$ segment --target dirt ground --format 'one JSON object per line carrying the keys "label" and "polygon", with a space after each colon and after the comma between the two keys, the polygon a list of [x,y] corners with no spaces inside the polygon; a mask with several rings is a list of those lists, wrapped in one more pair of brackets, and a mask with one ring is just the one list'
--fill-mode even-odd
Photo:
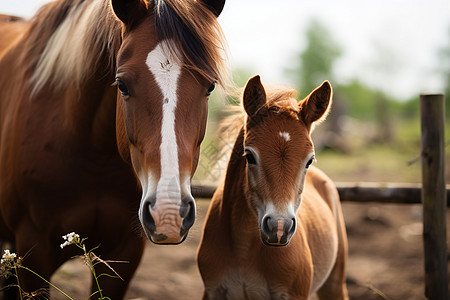
{"label": "dirt ground", "polygon": [[[343,203],[349,242],[349,255],[347,273],[348,290],[351,299],[392,299],[405,300],[424,299],[424,269],[421,228],[421,206],[389,205]],[[126,299],[142,300],[147,299],[180,300],[189,299],[201,299],[203,291],[201,279],[196,266],[195,256],[205,215],[209,202],[201,199],[198,203],[198,218],[187,239],[183,244],[176,246],[158,246],[148,243],[144,257],[127,293]],[[76,300],[88,298],[89,270],[79,261],[74,260],[64,265],[54,276],[53,281]],[[53,291],[54,299],[66,299]],[[450,232],[449,220],[447,226],[447,233]],[[446,218],[450,220],[449,211]]]}

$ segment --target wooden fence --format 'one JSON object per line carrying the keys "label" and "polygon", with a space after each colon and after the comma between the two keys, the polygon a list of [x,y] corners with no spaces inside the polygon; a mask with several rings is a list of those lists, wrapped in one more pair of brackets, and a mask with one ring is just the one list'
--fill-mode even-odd
{"label": "wooden fence", "polygon": [[[340,197],[341,201],[357,202],[362,203],[368,203],[372,202],[381,203],[417,204],[421,204],[422,184],[416,184],[392,183],[387,184],[375,183],[370,183],[366,182],[362,183],[341,183],[337,182],[336,184]],[[217,186],[207,185],[194,185],[192,188],[192,193],[195,198],[211,198]],[[450,185],[446,185],[446,195],[447,207],[450,207]]]}

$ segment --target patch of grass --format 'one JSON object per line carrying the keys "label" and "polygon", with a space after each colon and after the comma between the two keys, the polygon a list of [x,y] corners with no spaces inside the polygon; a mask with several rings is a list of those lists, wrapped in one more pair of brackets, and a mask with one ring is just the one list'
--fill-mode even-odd
{"label": "patch of grass", "polygon": [[[362,181],[385,182],[400,182],[417,183],[421,182],[421,163],[420,156],[421,152],[420,119],[412,119],[395,122],[393,141],[382,143],[359,142],[356,146],[351,148],[350,152],[345,154],[328,149],[316,152],[317,161],[316,165],[329,175],[334,181]],[[446,142],[446,160],[447,170],[450,170],[450,151],[449,142]],[[446,141],[450,141],[450,124],[446,124]]]}
{"label": "patch of grass", "polygon": [[420,161],[408,167],[408,162],[415,156],[406,155],[402,152],[396,150],[388,145],[373,145],[355,151],[350,154],[344,154],[329,150],[320,151],[316,154],[317,160],[317,166],[330,176],[334,181],[351,181],[396,182],[420,182],[421,178],[420,167]]}

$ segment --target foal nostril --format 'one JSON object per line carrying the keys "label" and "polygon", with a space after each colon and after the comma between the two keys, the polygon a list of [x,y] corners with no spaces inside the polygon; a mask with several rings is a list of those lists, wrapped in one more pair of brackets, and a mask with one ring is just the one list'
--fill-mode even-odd
{"label": "foal nostril", "polygon": [[183,219],[182,226],[180,234],[182,236],[184,236],[192,226],[194,223],[196,214],[195,201],[191,195],[185,197],[182,202],[183,202],[181,207],[180,208],[180,215]]}
{"label": "foal nostril", "polygon": [[296,228],[296,219],[294,218],[293,217],[290,221],[286,220],[284,228],[286,234],[291,235],[295,232]]}
{"label": "foal nostril", "polygon": [[266,234],[270,234],[272,232],[276,229],[276,225],[272,223],[272,218],[268,216],[267,216],[263,218],[262,225],[262,229]]}

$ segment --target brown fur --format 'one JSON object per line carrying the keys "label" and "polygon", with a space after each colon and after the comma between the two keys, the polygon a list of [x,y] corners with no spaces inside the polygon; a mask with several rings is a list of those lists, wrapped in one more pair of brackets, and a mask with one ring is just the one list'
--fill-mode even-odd
{"label": "brown fur", "polygon": [[[19,256],[27,255],[23,264],[48,279],[61,264],[80,252],[74,248],[60,249],[61,236],[73,231],[87,238],[88,249],[101,245],[94,252],[102,258],[130,262],[113,266],[124,280],[101,277],[101,285],[106,295],[114,299],[122,299],[141,258],[145,243],[136,218],[141,194],[136,176],[138,166],[156,168],[159,153],[160,123],[163,99],[145,64],[145,56],[158,43],[157,28],[154,18],[154,7],[142,1],[133,2],[146,13],[132,16],[133,24],[122,24],[112,11],[109,0],[57,0],[47,4],[28,22],[11,23],[0,21],[0,32],[7,31],[16,35],[0,35],[0,83],[0,218],[0,239],[12,242]],[[176,113],[177,121],[177,137],[182,145],[179,156],[180,166],[191,173],[195,171],[199,147],[204,134],[207,108],[207,90],[211,83],[211,69],[195,72],[186,67],[179,78],[180,98]],[[129,103],[118,94],[117,87],[112,85],[116,76],[116,68],[128,67],[129,85],[140,91]],[[20,284],[25,291],[32,292],[45,287],[44,282],[31,273],[20,272]],[[134,150],[140,157],[132,165],[126,155],[120,155],[120,147]],[[208,36],[189,43],[221,41],[221,35]],[[218,64],[213,64],[210,60],[220,58],[218,53],[207,58],[215,73],[222,74]],[[136,133],[131,140],[125,127],[127,122],[133,125]],[[217,28],[217,21],[210,18],[203,24]],[[113,8],[123,7],[124,0],[111,0],[118,5]],[[134,109],[138,114],[126,115],[126,109]],[[98,274],[109,271],[98,266]],[[211,53],[214,47],[205,44]],[[116,60],[121,52],[123,61]],[[178,45],[184,45],[183,40],[177,40]],[[191,58],[194,63],[201,58]]]}
{"label": "brown fur", "polygon": [[[347,252],[347,243],[344,223],[336,188],[330,179],[318,169],[311,167],[304,176],[305,161],[314,148],[309,135],[311,124],[304,120],[318,121],[327,111],[331,97],[331,87],[326,82],[306,99],[297,104],[291,91],[280,93],[265,92],[257,77],[248,81],[243,101],[248,116],[235,142],[224,183],[214,194],[208,213],[198,254],[198,264],[205,287],[204,299],[308,299],[311,294],[317,292],[320,299],[348,299],[345,283],[345,264]],[[259,220],[259,210],[265,205],[273,205],[278,212],[282,213],[286,207],[297,201],[297,228],[288,245],[273,247],[263,244],[261,232],[263,226]],[[257,165],[250,165],[244,157],[249,148],[257,151]],[[290,132],[289,141],[281,136],[279,132]],[[322,105],[311,105],[318,100],[310,100],[319,95]],[[262,97],[266,93],[267,102],[261,104]],[[251,105],[260,102],[259,107]],[[316,116],[312,118],[304,118],[310,115]]]}
{"label": "brown fur", "polygon": [[19,39],[20,39],[22,35],[28,27],[29,23],[19,17],[7,15],[0,15],[0,36],[2,37],[0,40],[0,57]]}

